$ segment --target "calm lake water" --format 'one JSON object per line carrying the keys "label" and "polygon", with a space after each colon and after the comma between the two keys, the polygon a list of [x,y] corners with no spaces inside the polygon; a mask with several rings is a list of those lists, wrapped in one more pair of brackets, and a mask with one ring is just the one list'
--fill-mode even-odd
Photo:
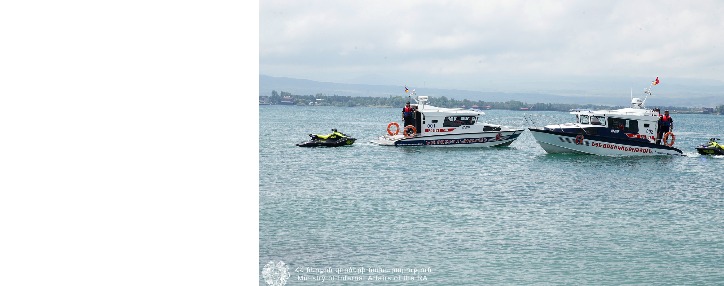
{"label": "calm lake water", "polygon": [[[286,285],[503,285],[538,284],[609,285],[632,284],[659,285],[724,285],[724,157],[699,156],[693,148],[713,137],[724,138],[724,116],[674,114],[676,145],[687,156],[665,157],[611,157],[545,153],[527,130],[508,148],[447,148],[375,146],[368,141],[384,134],[388,122],[399,120],[399,108],[260,106],[259,168],[259,285],[267,285],[260,273],[267,263],[283,261],[291,274]],[[528,127],[523,115],[531,115],[536,125],[570,122],[574,117],[566,112],[527,112],[488,110],[482,121],[521,128]],[[308,139],[308,133],[329,133],[331,127],[358,139],[354,145],[340,148],[302,148],[294,145]]]}

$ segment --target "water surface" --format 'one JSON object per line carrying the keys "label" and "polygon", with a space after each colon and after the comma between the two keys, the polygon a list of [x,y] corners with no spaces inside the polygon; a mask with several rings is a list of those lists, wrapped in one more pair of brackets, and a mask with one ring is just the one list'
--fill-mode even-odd
{"label": "water surface", "polygon": [[[575,284],[724,285],[724,178],[724,158],[699,156],[693,148],[714,136],[724,139],[723,116],[674,114],[676,146],[688,156],[665,157],[607,157],[567,154],[546,154],[526,130],[509,148],[446,148],[377,146],[368,142],[383,134],[389,121],[399,121],[400,112],[397,108],[260,106],[259,273],[269,261],[283,261],[292,272],[287,285],[416,285]],[[570,122],[573,116],[565,112],[527,112],[488,110],[483,119],[487,122],[521,128],[530,127],[523,115],[529,115],[537,125]],[[359,140],[352,146],[336,148],[301,148],[294,145],[307,139],[309,133],[328,133],[333,127]],[[364,280],[328,281],[344,277],[360,277]],[[428,280],[403,280],[423,276]],[[260,275],[260,285],[266,285]]]}

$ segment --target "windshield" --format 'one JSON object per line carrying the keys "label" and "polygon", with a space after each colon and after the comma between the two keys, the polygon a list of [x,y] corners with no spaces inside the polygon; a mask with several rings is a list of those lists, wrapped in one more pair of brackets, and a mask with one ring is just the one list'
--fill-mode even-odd
{"label": "windshield", "polygon": [[579,123],[584,124],[589,124],[589,116],[585,115],[581,115],[580,118]]}
{"label": "windshield", "polygon": [[591,116],[590,119],[590,123],[593,125],[605,125],[605,121],[604,117],[600,116]]}

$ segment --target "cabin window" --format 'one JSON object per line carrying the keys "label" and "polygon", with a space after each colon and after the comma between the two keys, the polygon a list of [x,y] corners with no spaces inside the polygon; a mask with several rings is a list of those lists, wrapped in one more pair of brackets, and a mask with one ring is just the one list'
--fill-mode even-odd
{"label": "cabin window", "polygon": [[630,125],[629,130],[631,130],[632,133],[637,133],[639,132],[639,128],[638,121],[636,120],[628,120],[630,121]]}
{"label": "cabin window", "polygon": [[608,121],[608,126],[612,129],[616,129],[621,130],[626,133],[638,133],[638,122],[637,120],[633,120],[618,118],[609,118]]}
{"label": "cabin window", "polygon": [[457,127],[454,124],[454,117],[446,117],[444,118],[443,127]]}
{"label": "cabin window", "polygon": [[475,117],[469,116],[449,116],[444,118],[443,127],[458,127],[462,125],[470,125],[474,124],[475,120]]}
{"label": "cabin window", "polygon": [[439,121],[437,120],[432,120],[432,123],[436,123]]}
{"label": "cabin window", "polygon": [[587,115],[583,115],[581,116],[580,117],[580,123],[583,124],[589,124],[589,117]]}
{"label": "cabin window", "polygon": [[648,128],[650,125],[651,124],[646,123],[648,124],[644,124],[644,127]]}
{"label": "cabin window", "polygon": [[593,125],[605,125],[605,118],[601,116],[591,116],[590,119],[590,124]]}

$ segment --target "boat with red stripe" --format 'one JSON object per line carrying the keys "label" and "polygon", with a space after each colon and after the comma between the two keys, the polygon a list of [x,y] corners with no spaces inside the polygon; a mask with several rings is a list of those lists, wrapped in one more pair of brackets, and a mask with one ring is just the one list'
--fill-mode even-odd
{"label": "boat with red stripe", "polygon": [[[575,121],[571,123],[557,124],[528,128],[539,145],[548,153],[577,153],[610,156],[641,156],[664,155],[683,155],[682,151],[674,147],[676,137],[671,129],[663,133],[659,132],[663,128],[660,121],[661,113],[659,109],[647,109],[644,105],[646,99],[635,98],[631,97],[631,106],[627,108],[611,110],[576,110],[569,113],[575,116]],[[645,90],[646,96],[651,95],[651,86],[659,83],[658,78]]]}
{"label": "boat with red stripe", "polygon": [[[394,146],[423,146],[446,147],[489,147],[508,146],[516,140],[524,130],[512,128],[505,126],[480,122],[481,117],[486,113],[479,110],[474,110],[458,108],[443,108],[430,105],[428,96],[419,96],[415,98],[416,103],[412,104],[414,123],[404,126],[395,122],[390,122],[387,126],[387,133],[371,142],[379,145]],[[415,95],[414,89],[411,95]]]}

